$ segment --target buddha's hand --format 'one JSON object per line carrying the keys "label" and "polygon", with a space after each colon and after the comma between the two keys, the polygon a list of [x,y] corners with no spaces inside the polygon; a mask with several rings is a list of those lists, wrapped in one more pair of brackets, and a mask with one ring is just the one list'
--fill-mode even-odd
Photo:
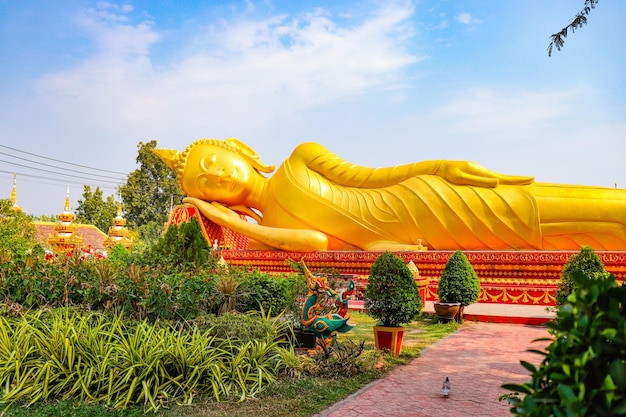
{"label": "buddha's hand", "polygon": [[208,202],[197,198],[189,197],[185,197],[182,202],[196,206],[205,217],[217,224],[228,227],[234,222],[237,222],[241,220],[240,216],[234,211],[217,202]]}
{"label": "buddha's hand", "polygon": [[505,175],[490,170],[480,165],[470,161],[453,161],[443,160],[435,173],[435,174],[455,184],[476,186],[481,187],[488,187],[492,188],[502,184],[509,185],[526,185],[534,183],[534,177]]}

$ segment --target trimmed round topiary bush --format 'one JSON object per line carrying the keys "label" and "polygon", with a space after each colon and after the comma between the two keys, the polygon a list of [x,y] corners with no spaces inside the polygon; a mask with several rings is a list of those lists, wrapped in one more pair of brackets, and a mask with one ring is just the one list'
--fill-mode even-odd
{"label": "trimmed round topiary bush", "polygon": [[573,271],[577,270],[580,271],[590,278],[596,278],[608,275],[600,258],[589,246],[582,246],[580,252],[571,256],[562,271],[560,280],[557,287],[555,302],[556,307],[566,304],[568,296],[574,291],[574,282],[572,278]]}
{"label": "trimmed round topiary bush", "polygon": [[391,327],[399,326],[410,322],[418,316],[422,308],[422,302],[417,285],[410,270],[401,258],[390,252],[385,252],[376,259],[371,268],[367,286],[364,293],[364,306],[368,315],[378,320],[382,326]]}
{"label": "trimmed round topiary bush", "polygon": [[462,251],[457,250],[451,256],[445,266],[438,284],[437,294],[440,301],[446,303],[460,303],[462,308],[473,303],[477,302],[480,294],[480,281],[472,265]]}

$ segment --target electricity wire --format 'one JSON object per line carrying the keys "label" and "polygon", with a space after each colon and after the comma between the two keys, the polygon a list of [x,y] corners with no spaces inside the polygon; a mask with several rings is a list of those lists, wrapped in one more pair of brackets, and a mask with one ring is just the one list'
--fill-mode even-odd
{"label": "electricity wire", "polygon": [[33,156],[44,159],[69,165],[85,168],[92,170],[106,172],[125,176],[128,174],[125,173],[90,167],[89,166],[72,163],[44,156],[21,150],[11,147],[4,145],[0,145],[0,147],[12,150],[18,152]]}
{"label": "electricity wire", "polygon": [[[96,181],[92,181],[87,184],[83,181],[68,179],[57,179],[53,178],[34,175],[20,172],[8,171],[0,170],[0,173],[9,174],[11,175],[4,178],[11,180],[13,178],[13,174],[16,174],[19,178],[19,182],[25,182],[38,184],[47,185],[58,187],[64,187],[68,184],[77,185],[86,185],[95,186],[103,190],[113,191],[117,193],[117,188],[109,185],[99,185]],[[24,177],[51,181],[53,182],[36,181],[25,179]]]}
{"label": "electricity wire", "polygon": [[[94,178],[86,178],[70,174],[67,174],[49,170],[38,168],[3,160],[0,159],[0,162],[3,162],[7,164],[21,167],[35,170],[43,172],[52,173],[52,174],[81,179],[107,183],[118,184],[121,182],[119,181],[113,181],[105,180],[97,178],[93,179]],[[87,174],[90,175],[98,175],[96,174]]]}
{"label": "electricity wire", "polygon": [[[98,174],[95,174],[82,171],[76,170],[69,168],[60,168],[65,171],[69,171],[73,172],[92,176],[97,175],[101,178],[107,178],[122,181],[124,180],[117,177],[114,177]],[[2,152],[0,152],[0,155],[3,155],[22,160],[28,162],[36,162],[31,160]],[[50,167],[59,169],[58,166],[41,162],[37,162],[35,163]],[[40,168],[34,167],[29,168],[36,170],[40,170]],[[6,163],[12,163],[8,162]]]}

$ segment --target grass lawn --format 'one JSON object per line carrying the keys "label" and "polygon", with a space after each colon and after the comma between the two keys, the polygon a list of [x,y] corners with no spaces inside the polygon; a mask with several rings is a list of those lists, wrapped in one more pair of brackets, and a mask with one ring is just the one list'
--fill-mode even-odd
{"label": "grass lawn", "polygon": [[[421,350],[458,329],[456,323],[446,324],[433,323],[428,317],[414,321],[406,327],[402,352],[398,358],[388,355],[381,355],[381,368],[372,370],[353,377],[324,378],[305,376],[297,379],[284,377],[255,398],[238,403],[232,402],[217,402],[210,400],[196,400],[192,406],[174,406],[151,415],[159,417],[229,417],[233,416],[248,417],[272,416],[277,417],[308,417],[330,406],[346,397],[373,380],[382,377],[390,368],[405,364],[419,356]],[[0,416],[31,417],[119,417],[126,416],[131,417],[143,415],[143,408],[137,408],[126,410],[111,410],[99,405],[87,405],[68,402],[37,404],[27,409],[14,407]],[[365,355],[379,356],[374,350],[373,327],[376,321],[363,313],[352,312],[351,322],[357,325],[351,332],[339,335],[338,341],[359,343],[365,341]]]}

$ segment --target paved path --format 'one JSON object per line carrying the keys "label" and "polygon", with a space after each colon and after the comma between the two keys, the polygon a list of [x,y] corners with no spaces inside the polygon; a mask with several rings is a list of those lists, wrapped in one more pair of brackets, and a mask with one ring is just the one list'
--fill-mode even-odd
{"label": "paved path", "polygon": [[[499,387],[505,383],[521,383],[530,380],[529,372],[520,365],[520,359],[539,364],[541,356],[525,351],[530,348],[540,349],[546,346],[547,342],[530,342],[536,338],[549,336],[545,327],[514,324],[500,324],[466,321],[458,331],[435,344],[423,352],[421,356],[407,365],[394,369],[383,379],[373,382],[356,393],[315,416],[323,417],[429,417],[441,415],[458,416],[478,416],[483,417],[510,416],[509,407],[506,401],[499,402],[497,397],[507,392]],[[450,378],[452,388],[449,397],[442,396],[441,387],[446,375]]]}

